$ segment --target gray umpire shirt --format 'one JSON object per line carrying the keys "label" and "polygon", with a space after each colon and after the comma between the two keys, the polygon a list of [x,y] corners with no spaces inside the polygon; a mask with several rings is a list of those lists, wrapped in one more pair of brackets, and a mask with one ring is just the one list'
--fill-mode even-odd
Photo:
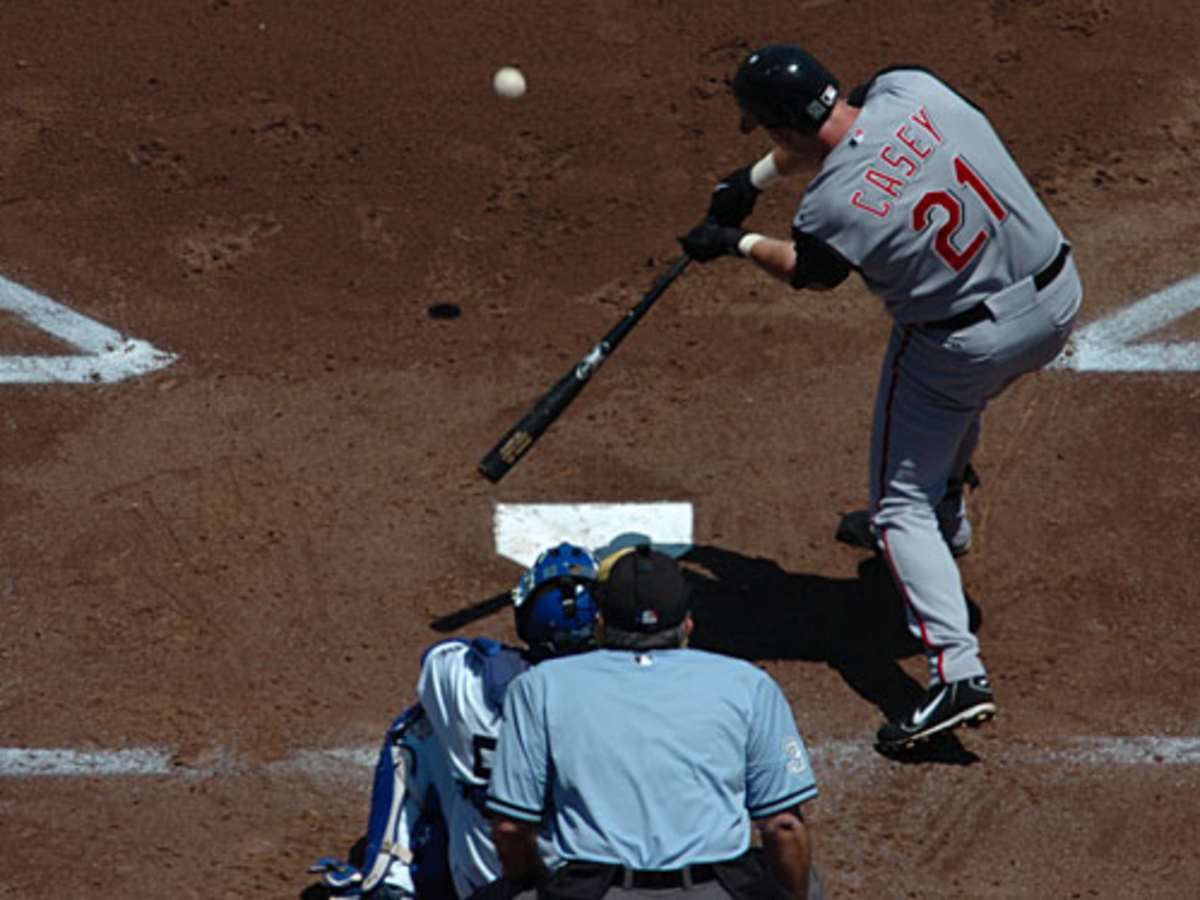
{"label": "gray umpire shirt", "polygon": [[607,649],[545,662],[516,678],[509,686],[487,804],[491,811],[536,824],[547,816],[555,849],[564,858],[655,870],[733,859],[748,850],[751,819],[767,816],[812,799],[818,792],[806,749],[782,691],[768,675],[744,661],[688,648],[643,652]]}

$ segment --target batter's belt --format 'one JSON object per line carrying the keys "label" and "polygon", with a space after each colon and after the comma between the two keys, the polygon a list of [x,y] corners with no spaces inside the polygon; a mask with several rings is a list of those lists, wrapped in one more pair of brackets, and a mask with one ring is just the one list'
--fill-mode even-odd
{"label": "batter's belt", "polygon": [[[961,330],[993,316],[986,302],[981,302],[963,311],[943,319],[922,323],[918,327],[929,330],[950,332]],[[1033,277],[1034,290],[1040,291],[1050,284],[1062,271],[1070,251],[1069,245],[1064,243],[1052,262]]]}

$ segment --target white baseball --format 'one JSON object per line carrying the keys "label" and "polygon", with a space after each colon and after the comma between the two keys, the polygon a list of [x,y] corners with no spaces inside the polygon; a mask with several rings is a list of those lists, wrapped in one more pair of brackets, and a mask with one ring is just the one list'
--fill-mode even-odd
{"label": "white baseball", "polygon": [[510,99],[518,99],[526,93],[526,80],[520,70],[512,66],[504,66],[495,73],[493,80],[493,86],[497,95]]}

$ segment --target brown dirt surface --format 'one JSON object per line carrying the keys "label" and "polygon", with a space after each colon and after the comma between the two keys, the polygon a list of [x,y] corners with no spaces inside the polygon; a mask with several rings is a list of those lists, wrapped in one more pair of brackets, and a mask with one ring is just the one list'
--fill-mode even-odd
{"label": "brown dirt surface", "polygon": [[[498,486],[477,477],[477,461],[534,399],[620,317],[678,252],[674,239],[702,215],[715,180],[765,151],[762,135],[741,136],[725,81],[749,48],[778,39],[805,42],[851,85],[894,61],[929,65],[986,108],[1073,241],[1086,286],[1085,325],[1195,273],[1199,226],[1200,64],[1194,9],[1174,0],[755,2],[307,3],[272,0],[0,3],[0,272],[113,328],[180,355],[172,366],[112,385],[0,384],[0,748],[160,749],[172,759],[167,775],[0,778],[0,898],[314,897],[310,860],[344,852],[365,826],[370,770],[356,763],[299,765],[307,753],[373,745],[411,697],[421,649],[440,637],[429,622],[508,588],[520,570],[494,551],[495,503],[677,500],[694,503],[700,643],[757,660],[782,682],[813,752],[823,794],[808,807],[816,858],[834,898],[1194,897],[1200,880],[1200,704],[1190,681],[1196,655],[1197,374],[1049,371],[1021,382],[991,408],[977,464],[986,483],[974,499],[977,546],[962,564],[1001,709],[995,724],[939,745],[912,765],[880,758],[869,745],[882,716],[923,684],[923,661],[898,634],[898,608],[863,553],[832,541],[839,515],[864,503],[871,396],[889,324],[857,280],[827,295],[796,295],[733,261],[689,268],[532,453]],[[0,314],[0,355],[61,352],[56,341]],[[799,193],[789,187],[766,193],[752,224],[783,235]],[[530,92],[514,103],[491,93],[491,73],[504,63],[524,69]],[[466,630],[512,640],[511,620],[501,612]],[[1196,317],[1176,321],[1162,340],[1192,341]],[[457,319],[428,317],[435,302],[461,306]]]}

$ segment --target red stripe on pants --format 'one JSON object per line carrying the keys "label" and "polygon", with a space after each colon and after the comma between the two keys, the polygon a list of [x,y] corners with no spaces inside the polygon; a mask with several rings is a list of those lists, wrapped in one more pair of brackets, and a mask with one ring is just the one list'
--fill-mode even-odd
{"label": "red stripe on pants", "polygon": [[[901,359],[910,342],[910,332],[905,328],[900,346],[893,357],[887,400],[884,409],[884,420],[881,439],[879,476],[880,493],[877,509],[881,506],[886,492],[888,483],[887,474],[889,470],[888,463],[893,406],[898,384]],[[928,652],[937,650],[929,640],[926,624],[911,601],[908,592],[897,568],[887,540],[886,528],[881,531],[883,551],[894,581],[908,609],[918,624],[922,641]],[[945,674],[943,668],[943,653],[939,649],[936,656],[938,676],[941,681],[945,682]]]}

